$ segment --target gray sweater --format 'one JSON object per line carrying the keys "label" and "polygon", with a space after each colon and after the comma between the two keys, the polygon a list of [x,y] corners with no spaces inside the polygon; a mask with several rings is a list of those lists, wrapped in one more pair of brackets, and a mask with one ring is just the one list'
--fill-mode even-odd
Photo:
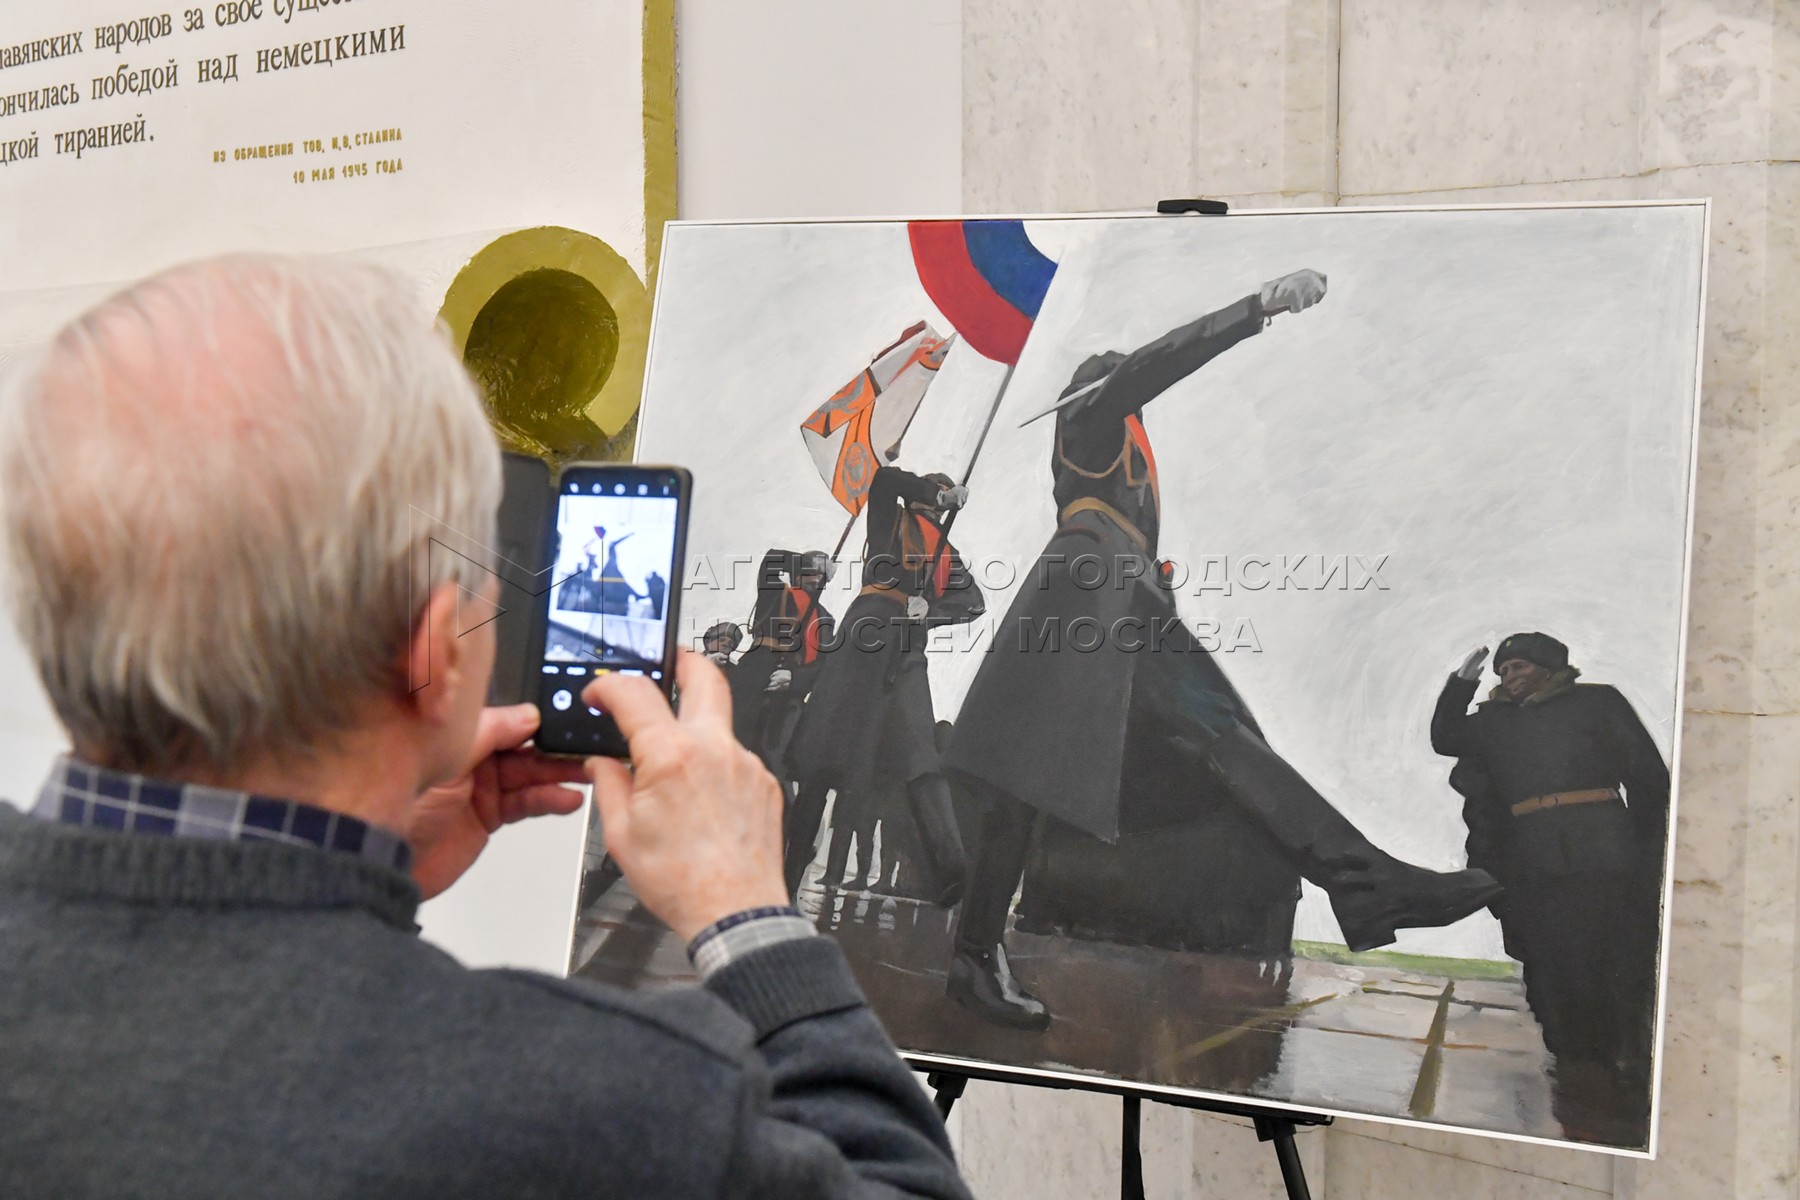
{"label": "gray sweater", "polygon": [[702,988],[654,995],[625,993],[519,971],[470,971],[414,936],[418,893],[408,877],[348,856],[294,847],[84,831],[30,820],[0,804],[0,1197],[307,1197],[451,1198],[606,1197],[966,1197],[938,1117],[875,1019],[831,940],[809,937],[760,950],[724,968]]}

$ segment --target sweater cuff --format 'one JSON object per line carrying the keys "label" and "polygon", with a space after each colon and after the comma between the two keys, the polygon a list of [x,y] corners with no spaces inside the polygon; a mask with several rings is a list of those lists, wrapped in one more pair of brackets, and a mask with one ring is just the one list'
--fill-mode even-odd
{"label": "sweater cuff", "polygon": [[814,925],[791,906],[773,906],[745,910],[722,919],[699,933],[688,945],[688,955],[703,981],[732,962],[754,951],[781,941],[817,935]]}
{"label": "sweater cuff", "polygon": [[866,1002],[837,944],[829,938],[811,937],[784,941],[764,947],[731,962],[705,979],[704,987],[722,999],[753,1026],[758,1043],[796,1022],[863,1006]]}

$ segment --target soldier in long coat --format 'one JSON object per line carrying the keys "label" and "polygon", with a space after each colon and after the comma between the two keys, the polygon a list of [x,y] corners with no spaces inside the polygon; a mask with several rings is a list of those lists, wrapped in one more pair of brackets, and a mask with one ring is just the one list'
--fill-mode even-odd
{"label": "soldier in long coat", "polygon": [[920,846],[927,893],[947,908],[961,897],[966,866],[962,841],[937,748],[926,651],[930,627],[943,621],[965,621],[981,613],[979,591],[953,547],[943,543],[940,521],[963,504],[967,492],[943,475],[921,476],[883,465],[872,479],[867,505],[862,590],[850,606],[802,717],[789,760],[801,784],[788,834],[787,858],[789,891],[795,889],[814,849],[829,791],[866,797],[882,782],[901,785]]}
{"label": "soldier in long coat", "polygon": [[[1048,1010],[1012,975],[1003,944],[1006,922],[1040,813],[1103,839],[1186,820],[1209,804],[1235,804],[1274,840],[1303,874],[1327,891],[1349,946],[1360,950],[1390,943],[1397,927],[1448,924],[1482,907],[1499,889],[1482,870],[1440,874],[1402,863],[1375,847],[1271,747],[1221,668],[1179,619],[1157,555],[1161,514],[1157,464],[1140,414],[1147,403],[1282,313],[1301,311],[1324,298],[1324,276],[1300,270],[1131,352],[1096,354],[1082,363],[1052,409],[1056,419],[1051,475],[1059,522],[1034,569],[1024,580],[959,713],[945,763],[987,800],[947,983],[948,994],[990,1021],[1026,1030],[1048,1027]],[[1051,643],[1078,634],[1101,642],[1078,653]]]}
{"label": "soldier in long coat", "polygon": [[798,552],[773,548],[763,557],[758,578],[758,596],[750,626],[751,646],[740,656],[729,677],[733,703],[734,729],[739,742],[756,752],[786,790],[788,785],[786,762],[787,749],[805,701],[822,668],[822,648],[832,642],[836,625],[818,597],[832,575],[830,558],[822,551]]}
{"label": "soldier in long coat", "polygon": [[1543,633],[1519,633],[1502,641],[1492,663],[1502,682],[1471,712],[1487,649],[1471,653],[1441,691],[1430,726],[1433,750],[1458,759],[1451,781],[1464,795],[1470,863],[1490,870],[1507,889],[1491,906],[1501,921],[1507,952],[1523,963],[1527,999],[1555,1061],[1553,1095],[1557,1115],[1569,1137],[1637,1147],[1647,1143],[1663,868],[1666,849],[1670,776],[1659,749],[1625,697],[1611,686],[1579,683],[1565,644]]}

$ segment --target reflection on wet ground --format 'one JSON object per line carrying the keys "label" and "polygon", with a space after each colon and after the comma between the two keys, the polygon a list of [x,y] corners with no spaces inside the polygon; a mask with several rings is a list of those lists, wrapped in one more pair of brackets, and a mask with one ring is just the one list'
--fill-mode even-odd
{"label": "reflection on wet ground", "polygon": [[[1301,956],[1265,959],[1216,953],[1177,952],[1012,932],[1007,949],[1017,975],[1049,1006],[1054,1021],[1042,1034],[991,1026],[944,996],[953,915],[902,896],[820,889],[815,869],[799,896],[800,907],[841,944],[864,989],[898,1045],[908,1052],[945,1055],[1014,1067],[1043,1068],[1376,1116],[1400,1117],[1516,1134],[1560,1137],[1551,1109],[1546,1053],[1517,979],[1461,978],[1388,966],[1349,965]],[[618,882],[580,915],[573,958],[577,976],[632,987],[668,986],[694,979],[683,948]]]}

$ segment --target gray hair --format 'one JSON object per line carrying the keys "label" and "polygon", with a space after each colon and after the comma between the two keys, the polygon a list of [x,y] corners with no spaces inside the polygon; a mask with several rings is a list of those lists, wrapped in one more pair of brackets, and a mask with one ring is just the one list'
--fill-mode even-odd
{"label": "gray hair", "polygon": [[406,680],[406,645],[431,589],[452,580],[476,592],[483,585],[501,487],[498,449],[477,390],[407,283],[376,267],[339,260],[242,256],[185,265],[143,281],[78,317],[10,378],[1,401],[0,490],[13,616],[55,709],[78,750],[142,772],[200,765],[228,771],[262,755],[306,755],[352,724],[374,696],[426,682]]}

